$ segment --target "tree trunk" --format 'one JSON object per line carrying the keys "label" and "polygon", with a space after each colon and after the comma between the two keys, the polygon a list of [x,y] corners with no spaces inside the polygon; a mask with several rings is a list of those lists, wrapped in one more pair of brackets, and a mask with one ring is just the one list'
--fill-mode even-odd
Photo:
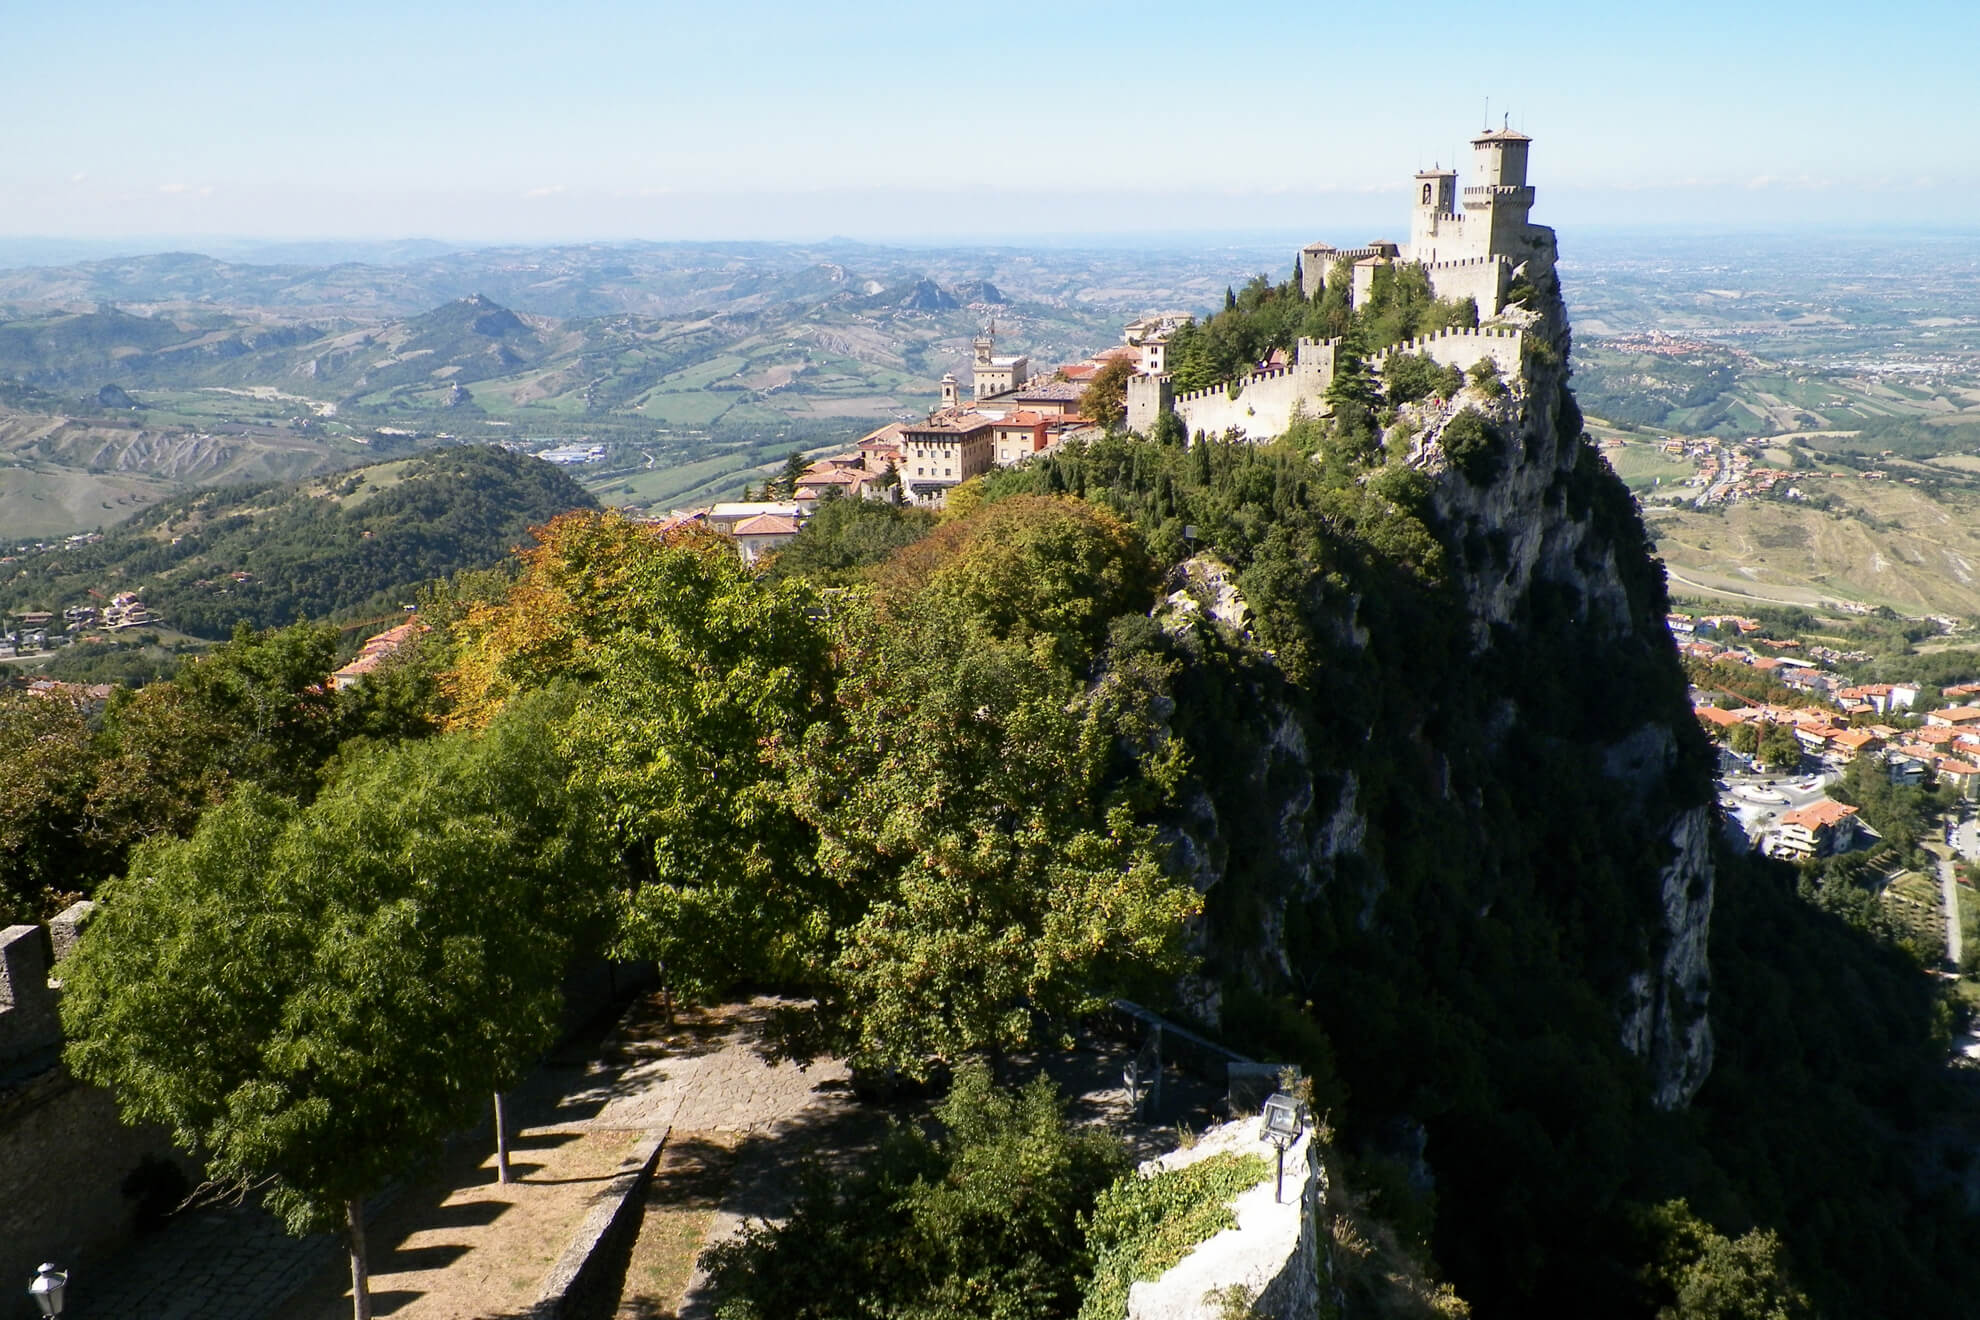
{"label": "tree trunk", "polygon": [[372,1312],[361,1201],[354,1198],[346,1203],[348,1240],[353,1288],[353,1320],[371,1320]]}
{"label": "tree trunk", "polygon": [[510,1167],[503,1094],[498,1091],[493,1095],[493,1108],[496,1148],[496,1158],[499,1184],[508,1184],[513,1181]]}

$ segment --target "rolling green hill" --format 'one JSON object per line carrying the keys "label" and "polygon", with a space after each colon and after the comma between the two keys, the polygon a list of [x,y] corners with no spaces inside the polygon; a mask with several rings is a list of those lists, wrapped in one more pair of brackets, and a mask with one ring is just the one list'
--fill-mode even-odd
{"label": "rolling green hill", "polygon": [[596,508],[596,500],[557,467],[503,449],[476,446],[448,448],[301,482],[225,487],[178,497],[146,510],[93,544],[55,548],[8,563],[0,590],[0,610],[15,612],[102,604],[116,592],[136,590],[169,627],[195,636],[224,638],[238,620],[260,627],[396,606],[422,582],[493,563],[526,538],[527,529],[572,508]]}
{"label": "rolling green hill", "polygon": [[18,540],[88,531],[178,490],[244,480],[290,479],[445,443],[581,437],[609,452],[578,475],[603,500],[645,508],[732,491],[794,450],[841,444],[872,426],[925,413],[945,370],[966,370],[972,336],[994,318],[1001,349],[1027,353],[1038,366],[1080,358],[1115,341],[1124,321],[1156,309],[1212,307],[1228,285],[1282,259],[1278,248],[1203,251],[902,249],[835,241],[819,244],[601,244],[411,253],[400,263],[253,264],[179,252],[0,272],[0,535]]}

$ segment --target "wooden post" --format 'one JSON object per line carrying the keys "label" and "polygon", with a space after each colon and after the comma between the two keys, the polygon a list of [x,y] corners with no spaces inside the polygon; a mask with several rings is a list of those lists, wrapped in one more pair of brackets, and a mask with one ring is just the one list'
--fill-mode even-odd
{"label": "wooden post", "polygon": [[514,1182],[510,1168],[503,1094],[498,1091],[493,1094],[493,1111],[496,1145],[496,1156],[499,1184],[509,1184]]}
{"label": "wooden post", "polygon": [[348,1241],[353,1288],[353,1320],[371,1320],[372,1309],[368,1283],[368,1272],[361,1200],[354,1198],[346,1202]]}

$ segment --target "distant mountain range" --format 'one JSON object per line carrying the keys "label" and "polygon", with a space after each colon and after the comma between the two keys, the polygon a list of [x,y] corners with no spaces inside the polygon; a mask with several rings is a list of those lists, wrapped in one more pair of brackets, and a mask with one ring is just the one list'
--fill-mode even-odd
{"label": "distant mountain range", "polygon": [[1041,365],[1082,358],[1117,339],[1122,322],[1151,310],[1217,306],[1227,286],[1279,261],[1264,254],[901,249],[835,244],[634,244],[434,251],[414,243],[355,263],[239,261],[185,252],[0,270],[0,525],[21,536],[97,528],[178,488],[240,478],[295,477],[437,442],[584,437],[609,453],[581,477],[611,503],[658,507],[735,488],[794,449],[840,443],[877,424],[925,412],[945,371],[966,369],[972,339],[994,320],[1000,344]]}

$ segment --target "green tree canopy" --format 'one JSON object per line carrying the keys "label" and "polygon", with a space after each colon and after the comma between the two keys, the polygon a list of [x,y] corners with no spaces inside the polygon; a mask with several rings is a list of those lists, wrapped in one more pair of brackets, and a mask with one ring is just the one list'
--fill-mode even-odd
{"label": "green tree canopy", "polygon": [[1117,429],[1124,423],[1126,415],[1126,393],[1128,380],[1135,374],[1133,366],[1123,358],[1107,362],[1093,377],[1080,397],[1079,409],[1082,415],[1110,430]]}
{"label": "green tree canopy", "polygon": [[0,860],[0,926],[38,919],[74,890],[83,867],[77,866],[87,845],[85,799],[94,771],[89,732],[81,713],[72,702],[18,694],[0,694]]}
{"label": "green tree canopy", "polygon": [[1644,1275],[1658,1300],[1657,1320],[1806,1320],[1814,1314],[1807,1299],[1788,1276],[1780,1237],[1772,1231],[1751,1230],[1731,1240],[1697,1217],[1682,1199],[1656,1206],[1646,1217],[1658,1251]]}
{"label": "green tree canopy", "polygon": [[886,502],[843,497],[834,492],[822,499],[814,515],[791,542],[778,551],[768,570],[773,578],[801,577],[819,585],[848,585],[863,578],[865,570],[883,562],[897,550],[927,535],[937,523],[934,512]]}
{"label": "green tree canopy", "polygon": [[343,1214],[358,1231],[358,1203],[467,1123],[489,1094],[511,1085],[553,1036],[560,1012],[559,982],[575,935],[596,910],[598,869],[587,812],[562,787],[565,772],[545,732],[547,695],[481,734],[402,746],[350,767],[310,808],[245,784],[205,817],[189,840],[154,840],[135,851],[129,875],[104,889],[100,914],[65,967],[66,1058],[78,1075],[111,1088],[128,1119],[161,1122],[223,1182],[265,1186],[268,1202],[295,1233],[330,1226]]}
{"label": "green tree canopy", "polygon": [[[1133,815],[1154,782],[1173,784],[1175,747],[1155,751],[1143,674],[1114,674],[1091,693],[1050,651],[991,636],[954,598],[932,591],[891,611],[884,627],[845,617],[838,720],[816,724],[784,758],[794,809],[816,833],[819,871],[856,899],[856,910],[841,918],[824,976],[848,1047],[859,1061],[923,1076],[932,1060],[1035,1043],[1041,1026],[1055,1034],[1106,996],[1149,984],[1185,966],[1180,937],[1196,896],[1164,875],[1162,848]],[[1143,747],[1140,762],[1120,764],[1122,745]]]}
{"label": "green tree canopy", "polygon": [[782,801],[775,750],[796,743],[830,698],[832,659],[816,593],[800,578],[772,581],[746,567],[727,544],[697,539],[671,544],[648,538],[614,569],[614,594],[638,626],[619,628],[586,643],[587,666],[596,674],[561,735],[580,783],[601,802],[630,867],[621,909],[621,948],[630,956],[662,961],[670,987],[691,997],[787,958],[816,937],[810,837]]}
{"label": "green tree canopy", "polygon": [[941,1131],[933,1137],[910,1125],[894,1126],[873,1158],[851,1178],[808,1167],[794,1213],[780,1226],[753,1228],[713,1252],[721,1320],[863,1320],[877,1315],[912,1320],[1047,1320],[1075,1313],[1089,1263],[1078,1218],[1127,1166],[1120,1145],[1108,1134],[1070,1126],[1050,1082],[1042,1077],[1019,1092],[999,1089],[981,1063],[960,1068],[948,1097],[936,1111]]}
{"label": "green tree canopy", "polygon": [[1109,620],[1122,613],[1144,613],[1152,600],[1157,570],[1138,533],[1115,514],[1084,501],[1050,497],[1003,498],[985,506],[977,516],[949,523],[898,555],[878,577],[889,598],[952,602],[991,637],[1043,646],[1061,663],[1082,667],[1104,640]]}

